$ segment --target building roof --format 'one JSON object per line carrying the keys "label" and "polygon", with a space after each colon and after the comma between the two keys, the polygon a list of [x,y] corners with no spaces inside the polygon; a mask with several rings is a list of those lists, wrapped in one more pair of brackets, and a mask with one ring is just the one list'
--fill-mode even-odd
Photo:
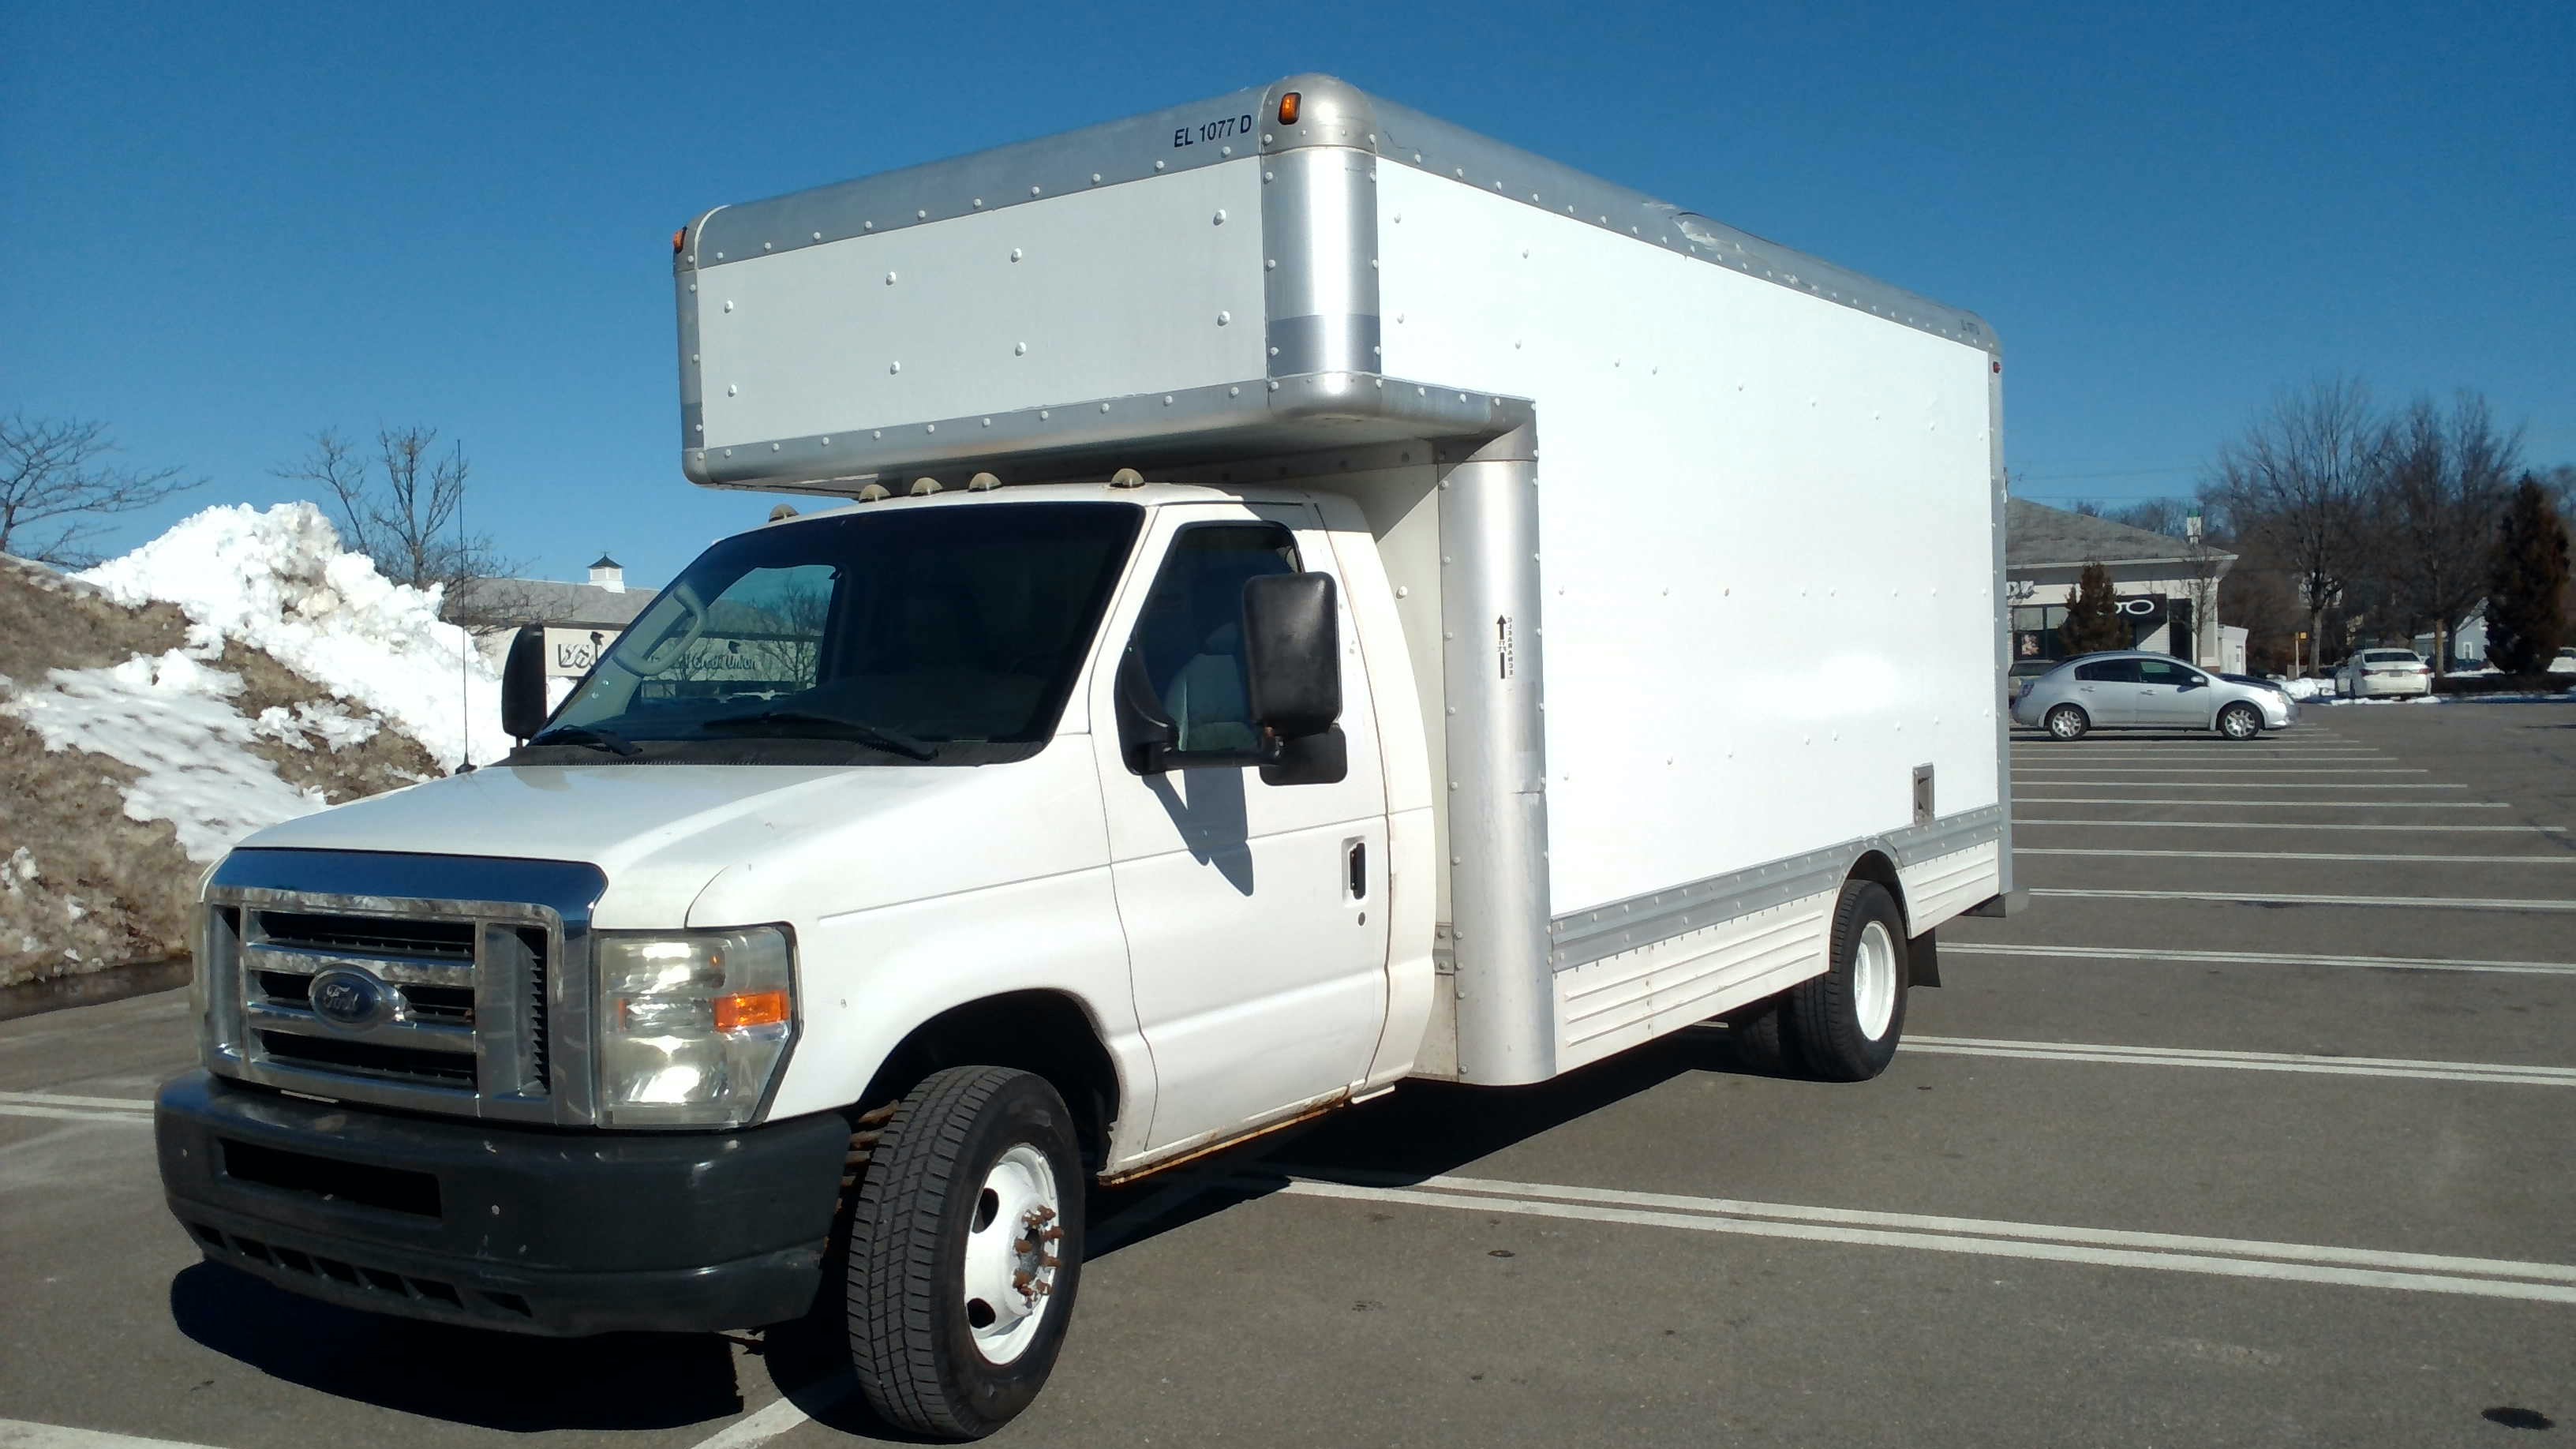
{"label": "building roof", "polygon": [[486,579],[458,591],[445,611],[452,616],[465,612],[519,624],[532,623],[557,626],[622,629],[652,601],[655,589],[630,587],[621,591],[588,584],[526,579]]}
{"label": "building roof", "polygon": [[623,568],[611,557],[604,553],[601,557],[588,567],[592,569],[599,569],[603,568],[616,569]]}
{"label": "building roof", "polygon": [[[2193,562],[2194,556],[2184,540],[2100,518],[2008,497],[2006,501],[2006,572],[2056,567],[2079,567],[2089,561],[2116,564]],[[2235,554],[2210,547],[2200,557],[2231,562]]]}

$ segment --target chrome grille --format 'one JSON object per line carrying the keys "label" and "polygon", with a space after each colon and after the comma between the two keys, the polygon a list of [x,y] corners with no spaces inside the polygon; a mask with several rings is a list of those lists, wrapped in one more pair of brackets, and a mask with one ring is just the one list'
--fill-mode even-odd
{"label": "chrome grille", "polygon": [[[549,906],[482,899],[443,900],[283,889],[228,882],[246,856],[302,867],[288,877],[346,869],[349,861],[429,884],[461,866],[434,858],[324,857],[285,852],[236,852],[208,887],[203,929],[210,1065],[220,1073],[317,1096],[450,1114],[576,1124],[591,1118],[586,1052],[557,1051],[559,1017],[586,1041],[587,999],[559,995],[586,978],[586,924],[587,900],[567,900],[579,916]],[[571,868],[555,862],[463,862],[468,884],[490,887],[522,869],[543,887]]]}

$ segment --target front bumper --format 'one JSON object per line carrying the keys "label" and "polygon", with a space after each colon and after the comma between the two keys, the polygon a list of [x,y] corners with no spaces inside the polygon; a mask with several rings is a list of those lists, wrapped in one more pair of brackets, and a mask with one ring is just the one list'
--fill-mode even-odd
{"label": "front bumper", "polygon": [[250,1272],[304,1295],[397,1315],[561,1337],[624,1330],[697,1331],[754,1326],[799,1316],[817,1290],[848,1146],[848,1124],[833,1113],[728,1133],[624,1134],[497,1126],[356,1109],[232,1083],[198,1070],[164,1085],[155,1106],[160,1171],[170,1206],[210,1261]]}

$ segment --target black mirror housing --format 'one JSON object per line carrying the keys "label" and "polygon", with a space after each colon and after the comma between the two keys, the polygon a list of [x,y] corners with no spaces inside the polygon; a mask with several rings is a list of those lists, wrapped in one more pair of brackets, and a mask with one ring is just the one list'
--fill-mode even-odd
{"label": "black mirror housing", "polygon": [[521,626],[511,642],[502,673],[501,710],[504,730],[522,744],[542,730],[549,713],[546,702],[544,630],[540,625]]}
{"label": "black mirror housing", "polygon": [[1334,726],[1343,708],[1335,583],[1329,575],[1311,572],[1256,577],[1244,585],[1243,624],[1249,714],[1278,740],[1287,741],[1323,734]]}

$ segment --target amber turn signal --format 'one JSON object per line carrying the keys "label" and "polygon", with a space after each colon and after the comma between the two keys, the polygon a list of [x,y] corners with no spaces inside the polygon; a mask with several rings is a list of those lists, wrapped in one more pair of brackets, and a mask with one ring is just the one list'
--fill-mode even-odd
{"label": "amber turn signal", "polygon": [[789,996],[785,991],[773,990],[716,997],[713,1003],[715,1028],[722,1033],[753,1027],[783,1024],[790,1020]]}
{"label": "amber turn signal", "polygon": [[672,248],[675,255],[682,253],[685,249],[686,227],[674,232],[672,238]]}
{"label": "amber turn signal", "polygon": [[1300,112],[1301,96],[1299,92],[1291,91],[1282,95],[1279,102],[1277,114],[1279,125],[1290,126],[1297,124]]}

